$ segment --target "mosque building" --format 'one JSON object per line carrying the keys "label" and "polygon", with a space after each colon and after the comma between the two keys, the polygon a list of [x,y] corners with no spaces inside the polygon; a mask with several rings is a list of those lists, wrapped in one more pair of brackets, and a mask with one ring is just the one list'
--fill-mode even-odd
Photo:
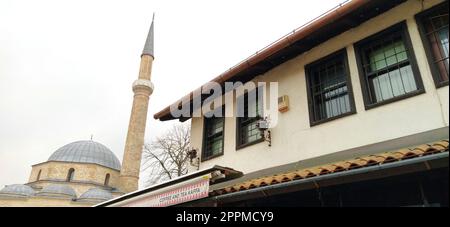
{"label": "mosque building", "polygon": [[141,57],[141,64],[138,78],[133,84],[134,97],[122,164],[112,151],[104,145],[93,140],[73,142],[61,147],[51,154],[47,161],[33,165],[28,183],[8,185],[0,190],[0,207],[19,206],[35,207],[48,206],[92,206],[101,202],[106,201],[138,189],[138,184],[142,151],[144,139],[149,98],[153,91],[153,85],[151,81],[151,72],[154,56],[153,52],[154,38],[153,32],[154,28],[154,20],[152,22]]}

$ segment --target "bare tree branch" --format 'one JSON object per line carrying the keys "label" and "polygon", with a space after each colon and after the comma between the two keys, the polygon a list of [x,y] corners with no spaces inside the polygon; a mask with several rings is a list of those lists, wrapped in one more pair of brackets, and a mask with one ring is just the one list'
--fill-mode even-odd
{"label": "bare tree branch", "polygon": [[148,171],[148,178],[145,184],[150,185],[175,178],[187,174],[189,161],[188,152],[190,148],[190,127],[185,125],[177,125],[161,136],[156,138],[151,144],[147,144],[144,146],[143,157],[142,172]]}

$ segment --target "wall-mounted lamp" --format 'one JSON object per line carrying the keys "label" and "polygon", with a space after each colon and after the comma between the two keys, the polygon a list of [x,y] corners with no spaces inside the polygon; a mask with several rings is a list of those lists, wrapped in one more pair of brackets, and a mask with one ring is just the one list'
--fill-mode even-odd
{"label": "wall-mounted lamp", "polygon": [[268,141],[268,146],[271,147],[271,131],[269,130],[270,126],[270,118],[268,117],[261,117],[259,121],[257,122],[257,126],[260,131],[261,135],[265,140],[267,143]]}
{"label": "wall-mounted lamp", "polygon": [[197,167],[197,170],[201,169],[200,168],[200,158],[198,156],[197,151],[196,149],[192,149],[187,152],[188,158],[189,156],[191,166]]}

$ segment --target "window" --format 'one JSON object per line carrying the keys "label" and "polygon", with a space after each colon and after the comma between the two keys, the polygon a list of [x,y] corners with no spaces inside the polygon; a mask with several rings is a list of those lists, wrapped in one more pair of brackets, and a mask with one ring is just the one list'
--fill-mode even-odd
{"label": "window", "polygon": [[415,60],[411,43],[406,27],[406,23],[403,22],[390,28],[360,42],[355,45],[358,58],[358,64],[366,109],[389,103],[398,100],[422,93],[424,92],[423,86]]}
{"label": "window", "polygon": [[416,16],[424,45],[435,83],[437,87],[447,86],[449,82],[449,29],[448,0],[445,3],[438,5]]}
{"label": "window", "polygon": [[36,180],[37,181],[39,181],[40,180],[41,172],[43,170],[39,170]]}
{"label": "window", "polygon": [[225,120],[224,115],[224,108],[219,108],[222,112],[222,117],[215,117],[215,116],[208,118],[205,117],[204,124],[204,142],[202,151],[202,161],[204,161],[223,155],[224,143],[224,124]]}
{"label": "window", "polygon": [[107,175],[106,173],[104,184],[106,186],[110,185],[109,184],[110,176],[109,172]]}
{"label": "window", "polygon": [[69,181],[73,181],[74,177],[74,171],[76,171],[72,168],[71,168],[68,173],[66,181],[71,182]]}
{"label": "window", "polygon": [[308,93],[310,120],[311,125],[315,125],[318,124],[354,113],[355,113],[355,109],[347,60],[346,49],[340,51],[306,66]]}
{"label": "window", "polygon": [[237,140],[237,149],[252,145],[259,142],[262,142],[264,139],[257,125],[258,121],[261,119],[262,113],[262,102],[263,98],[261,88],[257,88],[252,91],[245,94],[237,99],[237,109],[238,113],[237,120],[237,134],[236,132]]}

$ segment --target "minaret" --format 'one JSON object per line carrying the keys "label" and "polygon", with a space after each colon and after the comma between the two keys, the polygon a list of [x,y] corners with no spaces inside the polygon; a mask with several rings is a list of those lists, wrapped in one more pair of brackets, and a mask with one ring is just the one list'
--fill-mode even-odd
{"label": "minaret", "polygon": [[134,97],[127,135],[120,177],[120,190],[127,193],[137,190],[140,171],[141,160],[143,147],[149,100],[149,98],[153,91],[153,85],[151,81],[152,64],[154,59],[154,16],[141,57],[139,77],[133,84],[132,88],[134,93]]}

